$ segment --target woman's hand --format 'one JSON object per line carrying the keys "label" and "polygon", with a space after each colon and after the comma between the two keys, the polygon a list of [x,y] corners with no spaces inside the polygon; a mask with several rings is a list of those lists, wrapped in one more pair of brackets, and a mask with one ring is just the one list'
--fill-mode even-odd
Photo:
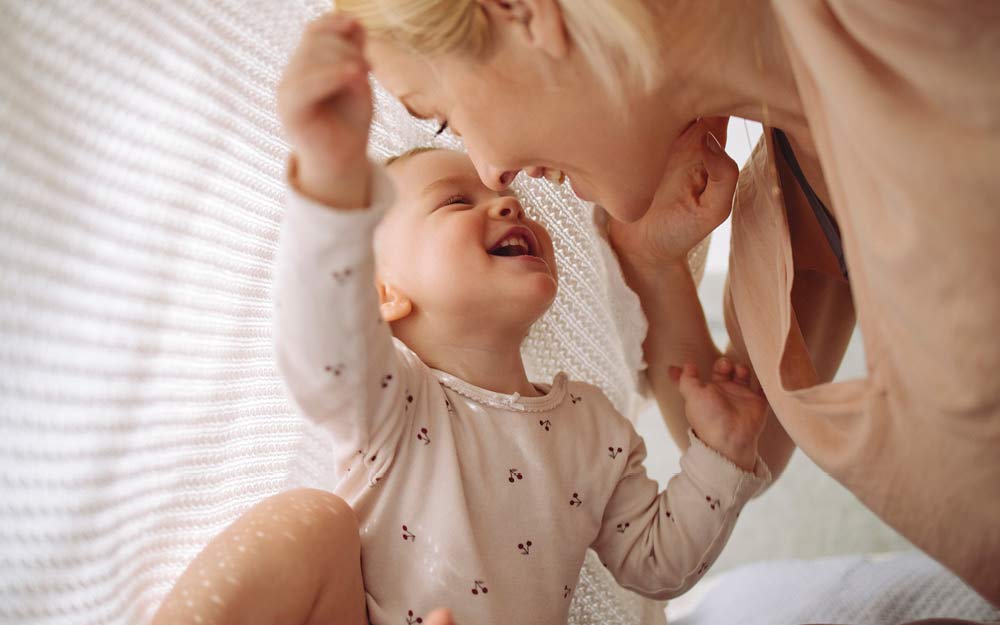
{"label": "woman's hand", "polygon": [[709,383],[702,382],[695,364],[687,364],[682,368],[670,367],[670,376],[678,385],[685,402],[685,410],[688,421],[700,440],[746,471],[753,471],[756,462],[758,442],[766,422],[768,404],[763,394],[752,389],[750,369],[741,364],[733,364],[728,358],[722,357],[715,362]]}
{"label": "woman's hand", "polygon": [[345,15],[329,13],[312,22],[306,27],[299,45],[291,57],[278,87],[277,96],[278,113],[297,159],[292,181],[301,192],[324,203],[343,208],[366,206],[370,173],[366,153],[370,125],[373,113],[372,97],[367,75],[369,67],[363,53],[364,31],[358,22]]}
{"label": "woman's hand", "polygon": [[731,212],[734,192],[739,173],[737,164],[726,155],[723,149],[728,118],[707,118],[692,124],[671,146],[664,177],[648,212],[635,223],[624,223],[612,219],[609,223],[609,239],[623,263],[653,269],[668,263],[685,262],[689,251],[725,220]]}

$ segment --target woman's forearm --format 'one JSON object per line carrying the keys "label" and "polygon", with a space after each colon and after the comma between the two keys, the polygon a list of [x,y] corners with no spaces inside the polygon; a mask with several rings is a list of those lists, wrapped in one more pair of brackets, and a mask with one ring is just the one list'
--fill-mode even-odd
{"label": "woman's forearm", "polygon": [[689,444],[687,433],[689,425],[685,416],[684,405],[676,384],[671,380],[668,370],[670,366],[680,366],[687,362],[695,363],[704,379],[708,379],[713,363],[721,354],[712,340],[691,272],[685,261],[651,266],[637,262],[623,256],[620,260],[627,283],[639,295],[649,326],[647,336],[643,346],[645,360],[648,366],[646,375],[667,427],[680,449],[685,450]]}

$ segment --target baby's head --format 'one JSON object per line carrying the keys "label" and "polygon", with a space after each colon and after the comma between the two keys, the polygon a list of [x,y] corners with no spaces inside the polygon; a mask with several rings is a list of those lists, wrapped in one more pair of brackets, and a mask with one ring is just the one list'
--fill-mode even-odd
{"label": "baby's head", "polygon": [[377,231],[375,241],[377,280],[383,318],[392,323],[394,332],[408,343],[406,335],[415,332],[443,332],[457,337],[488,333],[527,333],[528,327],[544,313],[555,299],[557,280],[554,253],[550,237],[541,225],[527,217],[518,199],[508,190],[496,192],[483,185],[470,159],[464,154],[446,149],[415,150],[389,161],[386,169],[396,188],[396,198]]}

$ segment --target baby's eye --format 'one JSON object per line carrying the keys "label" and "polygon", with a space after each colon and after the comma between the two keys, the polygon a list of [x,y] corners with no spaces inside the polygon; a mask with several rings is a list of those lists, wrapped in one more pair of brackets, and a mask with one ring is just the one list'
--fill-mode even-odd
{"label": "baby's eye", "polygon": [[435,134],[435,136],[440,136],[448,127],[448,122],[445,120],[440,123],[440,127],[438,129]]}
{"label": "baby's eye", "polygon": [[439,204],[438,208],[449,206],[462,205],[472,205],[473,203],[468,197],[461,195],[455,195],[450,197],[446,200]]}

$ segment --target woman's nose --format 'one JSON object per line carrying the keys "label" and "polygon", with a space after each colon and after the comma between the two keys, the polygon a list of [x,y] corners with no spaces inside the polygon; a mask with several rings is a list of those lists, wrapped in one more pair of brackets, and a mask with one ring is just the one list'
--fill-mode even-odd
{"label": "woman's nose", "polygon": [[524,217],[524,212],[519,202],[514,198],[505,196],[492,203],[488,212],[491,219],[517,221]]}
{"label": "woman's nose", "polygon": [[516,177],[520,170],[504,170],[484,162],[477,154],[470,149],[469,154],[480,178],[485,186],[494,191],[502,191],[508,187]]}
{"label": "woman's nose", "polygon": [[511,184],[516,177],[519,171],[503,170],[488,165],[485,171],[480,171],[480,176],[485,186],[495,191],[503,191]]}

